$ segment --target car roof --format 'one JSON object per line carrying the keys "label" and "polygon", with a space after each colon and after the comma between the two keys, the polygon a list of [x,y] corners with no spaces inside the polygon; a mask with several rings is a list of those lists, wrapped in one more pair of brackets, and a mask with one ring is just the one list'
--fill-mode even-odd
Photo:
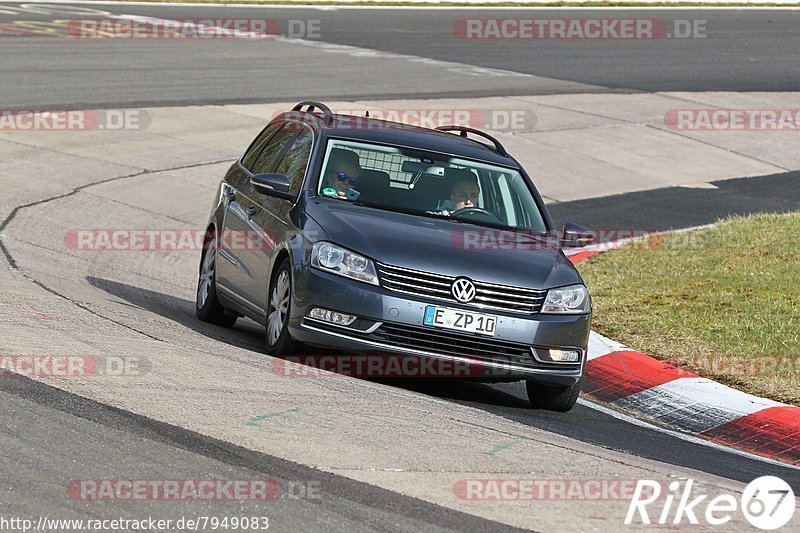
{"label": "car roof", "polygon": [[519,165],[512,157],[501,154],[494,148],[480,141],[453,133],[372,118],[333,113],[327,122],[320,113],[291,111],[275,117],[301,121],[327,136],[350,140],[372,142],[406,147],[458,156],[460,158],[477,160],[519,169]]}

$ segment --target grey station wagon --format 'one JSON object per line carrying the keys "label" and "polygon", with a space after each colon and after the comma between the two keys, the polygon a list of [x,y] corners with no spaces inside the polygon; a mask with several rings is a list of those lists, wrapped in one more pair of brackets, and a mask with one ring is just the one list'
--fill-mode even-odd
{"label": "grey station wagon", "polygon": [[267,353],[281,357],[309,345],[333,354],[378,354],[385,358],[411,356],[430,361],[464,362],[481,367],[480,379],[492,382],[525,380],[532,406],[564,412],[574,407],[584,376],[591,316],[591,298],[578,273],[562,251],[562,246],[583,246],[594,238],[590,231],[570,223],[557,233],[544,203],[526,172],[495,138],[472,128],[446,125],[435,130],[336,113],[318,102],[303,102],[270,122],[225,176],[214,199],[200,269],[195,312],[201,320],[229,327],[243,315],[265,326]]}

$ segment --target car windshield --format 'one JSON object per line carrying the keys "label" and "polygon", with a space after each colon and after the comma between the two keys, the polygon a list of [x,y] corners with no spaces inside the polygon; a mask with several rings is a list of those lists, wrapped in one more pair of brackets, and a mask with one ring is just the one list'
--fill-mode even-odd
{"label": "car windshield", "polygon": [[342,140],[330,139],[328,143],[322,172],[317,187],[317,194],[368,207],[431,217],[440,217],[482,226],[543,232],[547,229],[542,214],[524,178],[516,170],[484,163],[444,155],[405,148]]}

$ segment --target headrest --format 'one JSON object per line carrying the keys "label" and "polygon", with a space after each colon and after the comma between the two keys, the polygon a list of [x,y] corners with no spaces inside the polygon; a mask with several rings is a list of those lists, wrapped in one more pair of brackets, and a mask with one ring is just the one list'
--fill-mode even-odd
{"label": "headrest", "polygon": [[333,148],[330,153],[328,169],[338,169],[345,165],[351,165],[360,168],[360,160],[358,154],[354,151],[338,148]]}
{"label": "headrest", "polygon": [[475,173],[469,169],[463,168],[449,168],[445,168],[444,175],[445,179],[452,185],[459,181],[467,181],[477,184],[478,181]]}
{"label": "headrest", "polygon": [[387,172],[376,170],[363,170],[359,178],[363,181],[372,181],[382,183],[384,182],[388,185],[390,181],[390,176]]}

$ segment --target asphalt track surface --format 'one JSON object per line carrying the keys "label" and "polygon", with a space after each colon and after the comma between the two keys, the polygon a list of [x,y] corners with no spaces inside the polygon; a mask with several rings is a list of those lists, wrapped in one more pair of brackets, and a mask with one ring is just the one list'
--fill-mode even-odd
{"label": "asphalt track surface", "polygon": [[117,468],[144,469],[157,464],[164,479],[268,479],[280,485],[282,497],[274,500],[227,505],[217,502],[189,503],[177,507],[171,502],[151,502],[114,506],[111,516],[138,520],[149,514],[162,519],[229,514],[269,517],[271,531],[477,531],[481,530],[514,531],[518,529],[401,495],[366,484],[316,470],[114,408],[21,377],[0,379],[1,421],[0,442],[4,451],[0,460],[6,474],[1,508],[4,516],[55,516],[66,508],[88,518],[98,518],[96,512],[87,511],[86,502],[70,501],[64,498],[43,498],[34,487],[59,475],[69,476],[74,470],[63,459],[67,456],[78,465],[93,465],[96,476],[106,469],[111,477]]}
{"label": "asphalt track surface", "polygon": [[[450,29],[455,19],[470,15],[439,10],[427,14],[270,9],[270,17],[321,19],[324,41],[525,73],[536,77],[507,79],[519,84],[508,90],[503,81],[477,79],[473,87],[449,87],[416,79],[401,94],[408,97],[551,93],[590,90],[599,91],[710,90],[794,90],[800,82],[796,12],[682,11],[670,18],[708,19],[709,37],[703,40],[620,43],[542,42],[532,51],[531,43],[471,43],[454,38]],[[23,379],[1,379],[0,448],[18,451],[0,456],[7,479],[2,500],[20,514],[36,515],[55,506],[81,504],[43,501],[24,487],[52,479],[54,473],[71,471],[69,462],[107,464],[123,459],[133,464],[150,461],[170,466],[174,478],[250,478],[266,472],[273,479],[321,479],[326,492],[318,501],[286,500],[269,507],[269,516],[303,529],[364,530],[501,530],[502,525],[240,448]],[[281,58],[246,43],[114,43],[68,43],[51,38],[1,37],[0,68],[15,75],[0,77],[3,107],[114,106],[215,103],[345,97],[353,99],[395,97],[394,86],[355,87],[351,80],[363,77],[357,61],[334,67],[330,78],[321,79],[308,71],[303,83],[293,84],[298,57]],[[778,475],[800,492],[800,470],[774,465],[628,423],[582,404],[566,415],[528,410],[522,384],[489,385],[473,383],[390,383],[386,386],[403,387],[471,406],[542,429],[626,453],[746,482],[761,475]],[[797,172],[773,176],[718,182],[718,190],[664,189],[550,206],[555,218],[609,228],[663,229],[706,223],[731,213],[797,210],[800,200]],[[204,327],[191,317],[193,302],[102,279],[89,279],[90,283],[117,297],[194,329]],[[262,332],[251,323],[214,337],[220,342],[260,351]],[[177,9],[159,6],[125,6],[125,12],[169,18]],[[193,8],[190,17],[241,16],[223,8]],[[154,502],[150,508],[139,505],[131,513],[140,517],[144,508],[165,516],[169,507]],[[521,16],[520,12],[482,11],[482,16]],[[654,17],[653,12],[626,11],[629,17]],[[25,19],[52,20],[47,16],[25,15]],[[586,12],[586,16],[608,16],[606,12]],[[32,417],[42,424],[19,423]],[[634,201],[640,208],[634,213],[628,208]],[[549,16],[576,16],[556,11]]]}
{"label": "asphalt track surface", "polygon": [[[208,41],[123,40],[119,41],[66,38],[63,28],[46,37],[37,34],[0,32],[0,71],[14,75],[0,77],[0,93],[5,107],[128,107],[281,101],[302,99],[364,99],[602,92],[679,91],[792,91],[800,87],[800,33],[796,32],[800,10],[747,11],[743,10],[556,10],[540,11],[487,9],[458,11],[438,10],[312,9],[142,6],[114,5],[85,5],[78,8],[168,19],[227,18],[272,18],[280,25],[281,35],[289,36],[290,21],[316,21],[318,29],[300,42],[222,40]],[[628,40],[495,40],[458,38],[453,29],[459,19],[479,16],[483,18],[584,18],[655,19],[674,35],[676,19],[700,24],[697,38]],[[23,24],[29,30],[38,23],[56,20],[97,19],[96,15],[61,11],[13,13],[14,3],[1,3],[0,24]],[[491,75],[476,70],[467,76],[457,76],[453,65],[430,63],[431,59],[499,71]],[[404,55],[405,59],[380,57],[377,53]],[[333,50],[331,45],[344,45],[357,48]]]}

